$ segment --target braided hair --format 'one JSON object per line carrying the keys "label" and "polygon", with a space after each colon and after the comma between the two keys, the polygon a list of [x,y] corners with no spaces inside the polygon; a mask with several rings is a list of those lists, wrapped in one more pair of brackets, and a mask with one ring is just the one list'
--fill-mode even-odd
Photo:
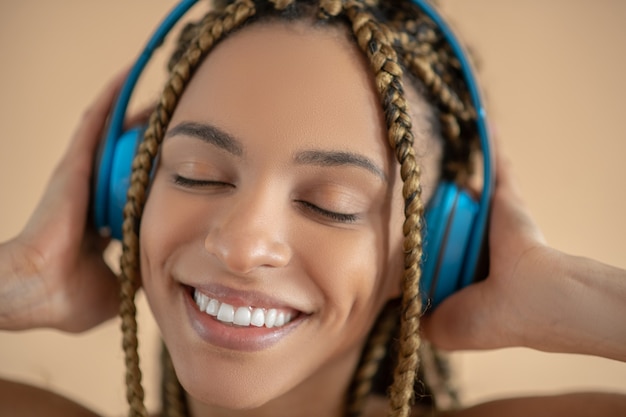
{"label": "braided hair", "polygon": [[[460,73],[460,65],[436,25],[408,0],[282,0],[218,0],[210,12],[197,22],[188,24],[181,33],[178,45],[168,65],[170,74],[133,162],[132,173],[124,215],[121,266],[121,301],[120,312],[126,368],[127,397],[130,417],[147,417],[139,365],[135,297],[139,284],[139,225],[146,200],[151,171],[170,119],[187,84],[202,60],[221,39],[249,23],[263,19],[283,19],[292,20],[313,17],[321,24],[342,23],[351,30],[354,40],[369,62],[384,112],[389,144],[397,159],[403,184],[404,214],[403,232],[404,268],[401,304],[383,309],[368,338],[346,399],[346,415],[359,416],[365,401],[370,394],[381,360],[389,355],[391,342],[395,343],[396,358],[392,384],[388,391],[389,401],[389,416],[404,417],[410,415],[415,396],[420,356],[419,318],[422,310],[419,288],[424,204],[421,197],[420,167],[416,160],[413,129],[404,87],[405,78],[423,95],[431,106],[443,138],[442,178],[465,181],[472,172],[470,156],[477,143],[477,134],[474,121],[476,116]],[[178,380],[165,347],[163,353],[163,417],[183,417],[188,415],[184,392]]]}

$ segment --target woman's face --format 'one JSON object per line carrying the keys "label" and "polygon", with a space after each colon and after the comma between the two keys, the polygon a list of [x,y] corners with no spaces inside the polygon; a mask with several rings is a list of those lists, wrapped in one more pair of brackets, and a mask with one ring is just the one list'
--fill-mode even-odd
{"label": "woman's face", "polygon": [[382,305],[391,297],[398,295],[402,261],[401,250],[402,203],[396,165],[387,144],[383,115],[373,81],[363,57],[339,30],[313,29],[301,23],[255,24],[224,41],[211,52],[192,79],[178,105],[169,126],[141,226],[141,262],[144,288],[183,387],[195,398],[214,406],[243,409],[260,406],[289,392],[326,393],[339,396],[349,382],[365,338]]}

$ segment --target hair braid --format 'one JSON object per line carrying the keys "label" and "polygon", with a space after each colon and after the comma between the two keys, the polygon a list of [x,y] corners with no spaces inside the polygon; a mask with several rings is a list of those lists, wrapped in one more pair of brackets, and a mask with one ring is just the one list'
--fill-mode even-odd
{"label": "hair braid", "polygon": [[392,337],[397,329],[398,315],[397,303],[388,303],[380,314],[367,340],[361,359],[360,363],[354,375],[351,388],[348,394],[347,414],[351,417],[355,417],[360,415],[367,399],[372,390],[373,384],[373,380],[378,373],[381,362],[385,357]]}
{"label": "hair braid", "polygon": [[425,381],[427,381],[431,394],[435,397],[438,409],[457,409],[460,405],[457,391],[455,386],[450,383],[451,377],[451,373],[450,364],[447,357],[433,347],[431,343],[426,341],[420,346],[421,370]]}
{"label": "hair braid", "polygon": [[287,9],[290,5],[294,4],[294,0],[267,0],[272,4],[273,4],[275,10],[280,11]]}
{"label": "hair braid", "polygon": [[[389,303],[380,314],[369,335],[358,366],[354,374],[350,389],[348,393],[346,410],[348,416],[355,417],[361,415],[365,403],[372,390],[373,380],[378,373],[381,361],[385,358],[388,346],[397,327],[398,315],[395,303]],[[343,5],[341,0],[320,0],[318,18],[325,19],[336,17],[343,11]]]}
{"label": "hair braid", "polygon": [[445,81],[425,58],[417,56],[409,56],[407,68],[423,81],[430,93],[439,102],[440,112],[439,119],[443,134],[447,139],[445,143],[443,170],[443,176],[447,178],[451,177],[462,183],[472,174],[472,167],[466,162],[472,149],[472,141],[460,139],[465,128],[473,127],[473,123],[468,123],[476,118],[473,109],[468,110],[465,104]]}
{"label": "hair braid", "polygon": [[402,86],[402,70],[398,62],[396,53],[392,46],[393,38],[387,27],[375,21],[372,15],[364,10],[363,4],[355,0],[348,0],[345,5],[348,18],[352,23],[352,28],[360,47],[369,58],[375,74],[376,82],[384,107],[388,129],[388,138],[400,164],[400,170],[403,183],[403,196],[405,200],[405,221],[403,226],[405,259],[403,283],[402,309],[400,323],[399,358],[394,374],[394,380],[390,392],[391,417],[405,417],[409,415],[414,394],[413,389],[419,363],[418,352],[420,341],[418,330],[421,310],[421,299],[419,295],[420,260],[422,253],[421,235],[423,206],[421,200],[420,169],[414,156],[412,127]]}
{"label": "hair braid", "polygon": [[191,46],[200,31],[200,28],[210,26],[220,15],[220,13],[213,11],[209,11],[199,22],[190,22],[186,24],[179,35],[176,48],[170,57],[167,66],[168,72],[173,72],[174,68]]}
{"label": "hair braid", "polygon": [[141,384],[141,373],[139,365],[135,297],[140,280],[139,265],[139,224],[145,203],[150,174],[154,161],[168,124],[180,97],[193,72],[198,65],[203,55],[207,53],[217,40],[237,27],[256,11],[251,0],[237,0],[225,8],[219,19],[206,19],[184,55],[172,69],[171,74],[155,110],[151,115],[148,128],[133,163],[128,199],[124,209],[123,238],[123,250],[121,258],[121,300],[120,311],[126,369],[127,400],[130,406],[129,417],[147,417],[147,411],[144,402],[144,391]]}
{"label": "hair braid", "polygon": [[396,0],[389,0],[382,6],[390,16],[389,25],[399,33],[397,47],[404,66],[422,85],[424,94],[428,96],[439,114],[439,119],[445,139],[442,166],[442,176],[446,179],[454,179],[460,183],[464,183],[474,170],[470,160],[470,155],[477,146],[478,140],[475,124],[476,114],[462,76],[460,63],[443,35],[437,28],[436,24],[426,16],[414,5],[409,2]]}
{"label": "hair braid", "polygon": [[320,0],[318,18],[323,19],[335,17],[339,15],[342,11],[343,7],[341,0]]}
{"label": "hair braid", "polygon": [[162,392],[162,417],[184,417],[188,416],[188,409],[185,391],[179,382],[176,375],[175,370],[168,351],[163,342],[161,356],[162,378],[161,394]]}

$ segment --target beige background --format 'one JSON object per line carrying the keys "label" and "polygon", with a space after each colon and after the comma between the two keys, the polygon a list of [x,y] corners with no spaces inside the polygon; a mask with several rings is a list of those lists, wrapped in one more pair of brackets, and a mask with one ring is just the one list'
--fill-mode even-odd
{"label": "beige background", "polygon": [[[489,93],[490,110],[507,153],[511,156],[528,202],[549,241],[557,248],[576,254],[584,254],[626,269],[626,200],[623,181],[626,150],[626,52],[626,2],[619,0],[440,0],[446,10],[481,57],[484,83]],[[110,75],[133,58],[154,26],[175,1],[171,0],[132,0],[88,1],[84,0],[16,1],[0,0],[0,16],[0,242],[18,233],[30,214],[83,109]],[[116,320],[81,335],[66,335],[46,330],[12,333],[0,332],[0,374],[58,390],[109,416],[122,415],[125,408],[122,386],[122,359]],[[493,352],[455,354],[457,371],[466,401],[474,402],[499,396],[561,391],[568,389],[614,389],[626,392],[626,363],[571,355],[545,354],[516,348]],[[150,408],[157,402],[154,340],[158,337],[144,302],[140,311],[144,361]],[[155,95],[162,66],[158,63],[141,87],[142,103]]]}

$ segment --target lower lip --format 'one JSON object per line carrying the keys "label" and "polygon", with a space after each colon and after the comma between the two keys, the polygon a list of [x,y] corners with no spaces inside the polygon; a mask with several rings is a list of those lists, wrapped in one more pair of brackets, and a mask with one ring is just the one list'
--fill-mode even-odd
{"label": "lower lip", "polygon": [[215,318],[199,310],[188,288],[184,288],[184,303],[193,328],[196,332],[205,342],[224,349],[251,352],[263,350],[268,348],[278,343],[302,323],[305,317],[302,313],[292,321],[281,327],[276,328],[256,327],[252,326],[248,327],[241,327],[220,322]]}

